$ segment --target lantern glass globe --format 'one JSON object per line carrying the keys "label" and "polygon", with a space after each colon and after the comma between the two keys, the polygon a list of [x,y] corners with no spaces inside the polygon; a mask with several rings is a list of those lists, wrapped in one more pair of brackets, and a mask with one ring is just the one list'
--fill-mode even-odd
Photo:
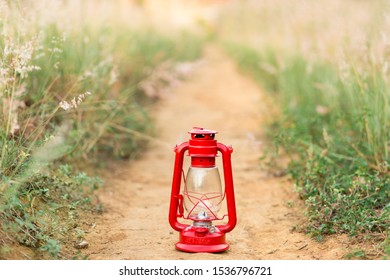
{"label": "lantern glass globe", "polygon": [[224,196],[222,189],[221,178],[217,167],[190,167],[187,173],[183,195],[185,208],[187,213],[187,217],[194,220],[212,220],[219,219],[218,215]]}

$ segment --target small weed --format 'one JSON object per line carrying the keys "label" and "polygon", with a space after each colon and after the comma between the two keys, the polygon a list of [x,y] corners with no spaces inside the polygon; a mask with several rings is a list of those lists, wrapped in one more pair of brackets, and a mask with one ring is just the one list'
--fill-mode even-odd
{"label": "small weed", "polygon": [[388,234],[387,233],[387,238],[385,239],[381,245],[383,248],[384,254],[385,254],[384,258],[386,259],[390,259],[390,235]]}
{"label": "small weed", "polygon": [[358,259],[362,260],[367,259],[367,256],[365,251],[363,250],[356,250],[352,252],[347,254],[342,258],[350,260],[353,259]]}
{"label": "small weed", "polygon": [[295,202],[293,201],[287,201],[286,206],[289,208],[293,208],[295,206]]}
{"label": "small weed", "polygon": [[51,239],[47,239],[45,244],[39,248],[41,249],[39,250],[49,253],[51,257],[56,258],[57,258],[61,250],[61,246],[59,242],[56,240]]}

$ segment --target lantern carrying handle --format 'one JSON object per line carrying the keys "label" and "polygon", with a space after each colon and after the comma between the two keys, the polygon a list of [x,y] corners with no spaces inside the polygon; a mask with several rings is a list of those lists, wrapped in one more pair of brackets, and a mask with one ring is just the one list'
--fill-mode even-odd
{"label": "lantern carrying handle", "polygon": [[[184,153],[188,150],[189,146],[189,142],[185,142],[180,145],[175,147],[174,151],[176,155],[175,158],[175,165],[172,183],[172,187],[171,200],[169,214],[169,222],[171,226],[174,230],[179,231],[184,230],[188,225],[178,222],[177,218],[180,217],[182,211],[181,206],[182,197],[180,195],[181,176],[182,176],[183,169]],[[179,207],[179,213],[177,212]]]}
{"label": "lantern carrying handle", "polygon": [[228,221],[226,224],[217,226],[221,231],[225,233],[229,232],[235,228],[237,221],[235,201],[233,180],[231,160],[231,155],[234,149],[230,146],[227,146],[221,143],[218,143],[217,146],[218,151],[222,153],[223,168],[225,183],[225,191],[227,203],[228,217]]}

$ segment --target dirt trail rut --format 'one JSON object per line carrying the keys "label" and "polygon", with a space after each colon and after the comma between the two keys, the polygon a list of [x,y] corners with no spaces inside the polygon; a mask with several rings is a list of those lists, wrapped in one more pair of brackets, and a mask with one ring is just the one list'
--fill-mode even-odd
{"label": "dirt trail rut", "polygon": [[[101,201],[104,205],[105,212],[87,236],[89,247],[84,253],[91,259],[340,259],[346,252],[348,246],[344,237],[335,237],[323,243],[318,243],[301,233],[290,230],[302,220],[301,203],[292,189],[292,184],[287,178],[270,176],[258,165],[264,144],[261,129],[264,116],[269,115],[269,110],[263,94],[253,81],[239,73],[232,61],[215,48],[208,48],[205,53],[205,63],[195,71],[191,78],[175,89],[172,95],[162,101],[154,114],[157,128],[158,142],[153,142],[141,159],[117,166],[105,174],[107,185],[99,194]],[[216,138],[222,143],[233,146],[234,150],[232,157],[238,218],[238,223],[235,229],[226,235],[231,247],[227,252],[216,254],[192,254],[176,251],[174,246],[179,234],[171,229],[167,221],[174,159],[173,146],[189,139],[187,132],[193,126],[200,126],[220,131]]]}

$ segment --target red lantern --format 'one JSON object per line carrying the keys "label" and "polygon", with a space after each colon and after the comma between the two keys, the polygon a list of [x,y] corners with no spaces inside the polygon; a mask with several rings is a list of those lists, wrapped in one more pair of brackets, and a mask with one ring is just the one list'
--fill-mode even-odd
{"label": "red lantern", "polygon": [[[169,221],[172,228],[180,233],[180,239],[176,246],[178,250],[189,252],[221,252],[227,250],[229,247],[225,240],[225,234],[233,229],[237,223],[231,160],[232,147],[219,143],[215,139],[216,131],[196,127],[190,131],[191,139],[174,148],[176,153],[173,177],[169,217]],[[222,154],[225,187],[223,190],[218,169],[215,163],[219,152]],[[186,176],[184,178],[184,186],[181,190],[182,174],[184,175],[183,165],[184,159],[184,154],[188,149],[188,154],[191,158],[191,164]],[[227,213],[222,216],[218,212],[226,199]],[[187,220],[192,221],[192,224],[186,224],[178,221],[178,217]],[[214,225],[213,222],[220,223],[227,217],[227,223]]]}

